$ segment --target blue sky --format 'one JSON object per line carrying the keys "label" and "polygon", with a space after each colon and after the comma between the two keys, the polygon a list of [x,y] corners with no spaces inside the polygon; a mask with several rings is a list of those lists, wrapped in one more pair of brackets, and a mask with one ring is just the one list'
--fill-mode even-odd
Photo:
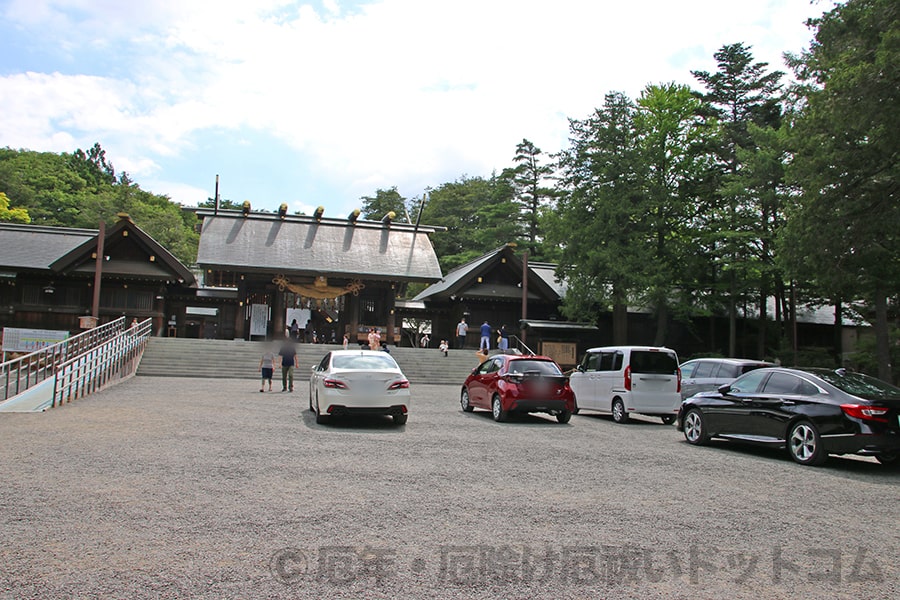
{"label": "blue sky", "polygon": [[674,81],[695,85],[690,70],[716,70],[712,54],[725,44],[743,42],[774,69],[786,70],[781,54],[807,48],[812,35],[803,22],[833,7],[832,1],[614,0],[374,0],[370,1],[216,0],[0,0],[0,146],[62,153],[100,143],[118,171],[127,171],[142,188],[190,206],[213,195],[216,174],[221,175],[220,196],[272,210],[283,202],[306,213],[323,204],[327,214],[344,216],[375,190],[395,186],[404,197],[419,197],[427,187],[469,176],[485,176],[511,165],[516,144],[526,137],[548,154],[566,147],[569,118],[585,118],[609,91],[622,91],[635,98],[646,84]]}

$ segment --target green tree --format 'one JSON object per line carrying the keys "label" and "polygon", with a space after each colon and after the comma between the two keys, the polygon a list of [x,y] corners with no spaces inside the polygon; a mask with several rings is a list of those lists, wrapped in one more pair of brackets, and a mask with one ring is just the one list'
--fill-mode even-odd
{"label": "green tree", "polygon": [[362,203],[361,215],[363,219],[372,220],[381,220],[384,216],[390,212],[394,212],[397,220],[406,221],[408,216],[407,211],[407,200],[398,192],[396,186],[389,189],[378,189],[374,196],[365,196],[361,197]]}
{"label": "green tree", "polygon": [[[219,208],[225,210],[242,210],[242,202],[239,202],[228,199],[220,198],[219,203]],[[208,199],[197,204],[199,208],[206,208],[215,209],[215,198],[208,198]]]}
{"label": "green tree", "polygon": [[28,209],[20,208],[10,208],[10,202],[5,193],[0,192],[0,222],[9,222],[26,224],[32,222],[27,210]]}
{"label": "green tree", "polygon": [[749,128],[751,124],[778,127],[780,120],[780,81],[783,74],[779,71],[767,72],[768,63],[754,61],[750,47],[738,43],[723,46],[714,56],[718,64],[717,72],[695,71],[691,72],[708,90],[703,96],[705,111],[719,137],[710,147],[718,162],[710,174],[714,193],[700,206],[703,216],[703,227],[707,233],[706,249],[719,266],[726,291],[729,322],[729,356],[735,356],[737,348],[737,309],[758,280],[751,258],[759,236],[758,211],[753,200],[727,184],[737,178],[743,167],[741,150],[754,149],[754,144]]}
{"label": "green tree", "polygon": [[665,344],[669,315],[672,308],[678,316],[687,316],[693,311],[691,268],[696,247],[692,229],[692,209],[697,199],[693,196],[694,182],[707,167],[707,158],[699,149],[705,145],[704,135],[708,132],[698,115],[701,103],[687,86],[672,83],[660,85],[648,85],[639,97],[634,119],[637,141],[634,169],[640,191],[637,197],[634,232],[642,237],[649,260],[641,267],[642,287],[637,296],[656,311],[657,325],[654,344]]}
{"label": "green tree", "polygon": [[585,120],[570,120],[570,145],[559,154],[559,196],[557,209],[548,221],[548,241],[560,248],[558,275],[569,284],[561,311],[571,319],[596,321],[599,312],[613,309],[613,343],[627,344],[627,303],[644,289],[643,270],[649,259],[642,225],[643,215],[641,211],[642,195],[640,173],[635,169],[639,162],[639,138],[635,123],[637,106],[623,93],[609,93],[603,105]]}
{"label": "green tree", "polygon": [[72,154],[41,153],[22,150],[0,149],[0,189],[4,190],[12,204],[27,210],[34,224],[69,227],[96,228],[101,220],[111,223],[115,221],[117,212],[127,212],[138,226],[146,231],[184,263],[190,265],[195,261],[199,237],[195,230],[196,217],[165,196],[153,194],[142,189],[124,172],[117,177],[102,148],[97,143],[87,152],[79,150]]}
{"label": "green tree", "polygon": [[511,241],[516,241],[518,232],[517,222],[509,216],[516,214],[517,206],[513,199],[513,191],[508,182],[495,175],[489,178],[463,176],[459,180],[442,184],[430,192],[428,201],[422,213],[422,223],[446,228],[446,231],[435,232],[431,238],[442,269],[445,273]]}
{"label": "green tree", "polygon": [[542,151],[526,138],[517,145],[514,159],[515,167],[505,169],[501,175],[513,188],[515,201],[519,204],[518,219],[521,224],[523,238],[530,256],[537,260],[543,260],[547,258],[542,242],[544,233],[542,227],[543,213],[550,205],[554,196],[554,189],[546,185],[547,180],[553,175],[553,163],[541,163]]}
{"label": "green tree", "polygon": [[793,157],[788,174],[801,192],[791,210],[790,219],[779,237],[783,263],[788,271],[797,278],[806,278],[831,297],[840,297],[852,290],[874,304],[878,376],[888,382],[891,378],[888,304],[900,288],[900,199],[898,195],[898,161],[900,157],[900,33],[900,8],[893,0],[850,0],[809,23],[817,30],[809,50],[789,60],[799,80],[800,110],[791,134]]}

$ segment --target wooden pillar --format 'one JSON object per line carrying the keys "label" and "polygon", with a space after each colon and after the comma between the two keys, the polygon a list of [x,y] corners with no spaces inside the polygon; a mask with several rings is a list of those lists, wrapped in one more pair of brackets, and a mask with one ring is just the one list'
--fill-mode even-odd
{"label": "wooden pillar", "polygon": [[395,293],[393,286],[388,290],[387,311],[387,329],[386,336],[388,343],[394,344],[395,334],[396,304]]}
{"label": "wooden pillar", "polygon": [[234,339],[246,339],[246,334],[245,327],[246,319],[245,317],[247,308],[245,303],[247,299],[246,286],[245,282],[241,280],[238,285],[238,304],[236,308],[234,327]]}
{"label": "wooden pillar", "polygon": [[359,296],[354,294],[348,294],[348,298],[347,309],[349,326],[350,342],[353,345],[357,344],[357,338],[359,326],[359,309],[360,303]]}
{"label": "wooden pillar", "polygon": [[272,315],[273,331],[272,333],[273,339],[283,339],[285,336],[285,310],[284,293],[275,288],[272,293],[273,298],[272,307],[273,314]]}

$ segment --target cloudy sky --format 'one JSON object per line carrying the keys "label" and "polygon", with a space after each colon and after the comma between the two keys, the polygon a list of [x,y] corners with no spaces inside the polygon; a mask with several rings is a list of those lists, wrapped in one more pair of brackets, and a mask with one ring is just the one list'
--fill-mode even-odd
{"label": "cloudy sky", "polygon": [[646,84],[676,81],[695,85],[690,70],[716,70],[712,54],[724,44],[742,42],[751,46],[755,57],[785,71],[781,54],[807,48],[812,35],[804,23],[834,6],[825,0],[317,0],[0,0],[0,146],[62,153],[100,143],[118,171],[127,171],[143,188],[189,206],[214,195],[215,175],[221,175],[220,196],[273,210],[282,202],[307,213],[321,203],[332,216],[344,215],[379,188],[395,187],[407,198],[464,175],[485,177],[510,165],[516,144],[526,137],[548,154],[566,146],[569,118],[585,118],[609,91],[622,91],[635,98]]}

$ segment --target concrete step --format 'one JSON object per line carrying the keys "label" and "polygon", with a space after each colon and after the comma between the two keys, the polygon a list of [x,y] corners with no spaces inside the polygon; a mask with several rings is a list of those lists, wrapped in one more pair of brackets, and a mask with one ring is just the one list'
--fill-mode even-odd
{"label": "concrete step", "polygon": [[[272,346],[272,342],[250,342],[242,340],[211,340],[176,338],[151,338],[140,365],[137,375],[154,376],[259,379],[258,367],[260,356]],[[391,347],[391,353],[412,383],[461,384],[469,372],[479,363],[474,350],[451,350],[446,358],[436,347],[426,349]],[[296,379],[307,380],[310,367],[319,363],[327,351],[341,349],[340,345],[320,344],[297,344],[296,348],[301,366],[295,373]],[[281,375],[276,370],[275,379]]]}

